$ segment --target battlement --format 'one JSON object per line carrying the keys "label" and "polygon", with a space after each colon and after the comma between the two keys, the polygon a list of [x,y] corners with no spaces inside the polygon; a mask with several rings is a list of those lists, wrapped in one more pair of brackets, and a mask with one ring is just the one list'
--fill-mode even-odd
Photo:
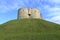
{"label": "battlement", "polygon": [[18,11],[18,19],[29,18],[33,18],[42,19],[41,15],[38,9],[36,8],[20,8]]}

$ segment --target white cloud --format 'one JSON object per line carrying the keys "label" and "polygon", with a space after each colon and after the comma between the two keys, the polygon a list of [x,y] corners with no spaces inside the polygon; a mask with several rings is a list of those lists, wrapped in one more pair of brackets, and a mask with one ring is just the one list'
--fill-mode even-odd
{"label": "white cloud", "polygon": [[6,6],[2,5],[0,7],[0,13],[5,13],[8,9]]}
{"label": "white cloud", "polygon": [[43,1],[51,3],[60,3],[60,0],[40,0]]}
{"label": "white cloud", "polygon": [[54,22],[60,24],[60,16],[53,16],[55,17],[51,17],[49,21]]}
{"label": "white cloud", "polygon": [[46,20],[53,22],[60,24],[60,7],[55,6],[53,7],[49,7],[51,6],[47,5],[43,8],[49,13],[45,16],[47,17]]}
{"label": "white cloud", "polygon": [[19,0],[14,0],[9,2],[11,3],[7,3],[10,1],[1,0],[3,1],[0,1],[0,13],[5,13],[9,11],[14,10],[16,9],[17,11],[17,9],[25,6],[25,5],[22,0],[21,1]]}
{"label": "white cloud", "polygon": [[[2,0],[1,2],[0,0],[0,13],[5,13],[12,10],[17,10],[18,8],[29,7],[37,7],[36,8],[40,7],[40,0],[33,0],[35,1],[31,0],[12,0],[14,1],[8,0],[10,1],[6,0]],[[37,5],[38,6],[36,6],[36,5]]]}
{"label": "white cloud", "polygon": [[49,0],[50,4],[51,2],[54,3],[60,3],[60,0]]}

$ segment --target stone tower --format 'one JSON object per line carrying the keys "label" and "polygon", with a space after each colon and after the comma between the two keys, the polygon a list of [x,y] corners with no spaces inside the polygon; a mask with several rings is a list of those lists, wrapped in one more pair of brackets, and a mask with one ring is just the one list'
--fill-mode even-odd
{"label": "stone tower", "polygon": [[42,18],[40,13],[38,9],[36,8],[20,8],[18,11],[18,19],[29,18],[34,18],[41,19]]}

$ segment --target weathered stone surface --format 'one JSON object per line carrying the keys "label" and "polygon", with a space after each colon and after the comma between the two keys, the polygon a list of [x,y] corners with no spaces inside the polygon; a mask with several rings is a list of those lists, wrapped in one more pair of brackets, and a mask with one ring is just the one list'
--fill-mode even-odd
{"label": "weathered stone surface", "polygon": [[18,11],[18,19],[27,18],[36,18],[41,19],[42,18],[38,9],[36,8],[20,8]]}

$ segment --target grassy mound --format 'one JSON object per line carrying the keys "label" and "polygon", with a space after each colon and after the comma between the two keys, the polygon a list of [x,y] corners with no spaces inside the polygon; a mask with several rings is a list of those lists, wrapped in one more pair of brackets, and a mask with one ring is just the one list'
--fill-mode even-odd
{"label": "grassy mound", "polygon": [[12,20],[5,23],[1,25],[0,26],[0,40],[60,40],[60,25],[50,22],[44,20],[38,19],[21,19],[19,20]]}

